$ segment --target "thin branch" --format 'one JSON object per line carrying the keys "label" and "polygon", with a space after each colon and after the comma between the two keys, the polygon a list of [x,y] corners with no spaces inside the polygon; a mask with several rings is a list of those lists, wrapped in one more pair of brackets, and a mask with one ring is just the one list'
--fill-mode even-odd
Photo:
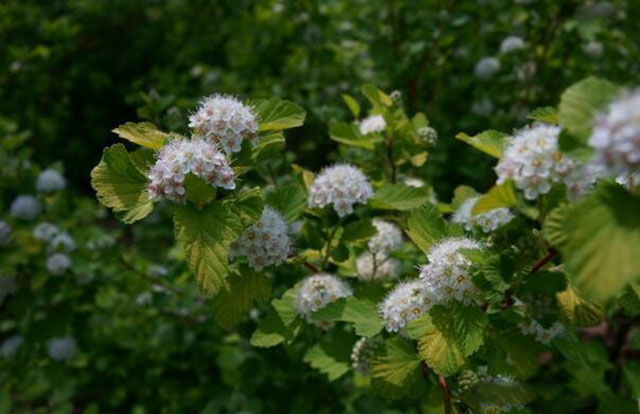
{"label": "thin branch", "polygon": [[554,258],[556,257],[558,253],[555,249],[551,248],[550,248],[547,255],[538,261],[534,266],[530,273],[534,274],[540,270]]}
{"label": "thin branch", "polygon": [[307,261],[306,260],[303,264],[306,268],[315,273],[318,273],[319,271],[319,269],[315,266]]}
{"label": "thin branch", "polygon": [[443,375],[438,375],[438,381],[440,386],[442,390],[444,403],[444,414],[452,414],[451,394],[448,383]]}

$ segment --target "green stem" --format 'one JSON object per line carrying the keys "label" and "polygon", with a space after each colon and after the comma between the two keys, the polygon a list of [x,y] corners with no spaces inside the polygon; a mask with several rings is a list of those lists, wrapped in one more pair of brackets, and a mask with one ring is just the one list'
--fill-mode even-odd
{"label": "green stem", "polygon": [[330,256],[331,249],[331,245],[337,231],[341,226],[343,222],[343,217],[342,219],[341,217],[332,230],[327,240],[325,248],[325,253],[323,258],[321,262],[321,269],[324,270],[327,264],[328,260]]}

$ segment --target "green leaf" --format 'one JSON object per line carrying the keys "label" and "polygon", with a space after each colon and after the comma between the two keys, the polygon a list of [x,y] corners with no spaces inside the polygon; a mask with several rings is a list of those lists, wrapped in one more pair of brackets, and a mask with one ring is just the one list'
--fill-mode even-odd
{"label": "green leaf", "polygon": [[494,352],[493,357],[490,362],[490,372],[503,375],[514,375],[518,378],[523,379],[527,379],[536,373],[539,365],[538,356],[540,351],[539,347],[533,338],[517,333],[511,333],[507,335],[499,334],[487,336],[488,340],[487,347],[490,351]]}
{"label": "green leaf", "polygon": [[493,186],[486,194],[480,197],[474,205],[472,212],[473,216],[479,214],[499,208],[509,208],[515,206],[517,201],[513,184],[510,180],[502,184]]}
{"label": "green leaf", "polygon": [[505,138],[509,135],[493,130],[488,130],[472,137],[464,133],[460,133],[455,137],[465,142],[477,149],[495,158],[500,158],[503,152],[505,143]]}
{"label": "green leaf", "polygon": [[373,106],[379,108],[393,106],[393,101],[387,94],[380,90],[372,84],[364,84],[361,88],[362,94],[371,102]]}
{"label": "green leaf", "polygon": [[581,327],[585,327],[598,325],[603,318],[603,308],[598,304],[592,303],[585,300],[578,296],[574,289],[568,286],[567,289],[556,294],[556,299],[558,306],[567,320],[576,326]]}
{"label": "green leaf", "polygon": [[421,206],[429,201],[429,193],[427,187],[418,188],[412,187],[405,184],[386,184],[375,192],[374,196],[370,201],[370,206],[374,208],[390,210],[402,210],[400,211],[410,210]]}
{"label": "green leaf", "polygon": [[460,205],[464,203],[467,200],[476,196],[477,192],[471,187],[462,185],[464,186],[458,186],[454,191],[454,197],[452,201],[452,207],[454,211],[458,209]]}
{"label": "green leaf", "polygon": [[153,165],[155,164],[156,160],[154,151],[144,148],[140,148],[130,153],[129,154],[130,158],[140,173],[146,176]]}
{"label": "green leaf", "polygon": [[249,102],[258,118],[259,127],[259,131],[280,130],[301,126],[304,122],[306,114],[302,107],[292,102],[275,97],[268,99],[254,100]]}
{"label": "green leaf", "polygon": [[502,382],[482,382],[478,384],[478,394],[479,400],[482,404],[502,406],[517,405],[524,405],[532,401],[535,397],[535,395],[528,385],[517,382],[504,381]]}
{"label": "green leaf", "polygon": [[277,130],[275,131],[269,131],[261,134],[258,142],[252,149],[251,156],[253,161],[262,161],[279,156],[280,152],[285,144],[285,138],[282,130]]}
{"label": "green leaf", "polygon": [[558,110],[552,107],[546,106],[547,107],[542,107],[534,109],[527,117],[528,119],[536,121],[544,122],[550,124],[559,124],[560,120],[559,119]]}
{"label": "green leaf", "polygon": [[361,135],[356,125],[343,122],[339,122],[331,125],[329,132],[330,138],[335,141],[350,146],[370,150],[374,150],[374,141]]}
{"label": "green leaf", "polygon": [[263,275],[255,272],[249,269],[244,269],[241,275],[237,274],[229,279],[230,289],[222,292],[216,296],[213,302],[212,307],[215,320],[224,328],[228,329],[235,325],[243,319],[247,313],[253,306],[254,302],[261,302],[266,301],[270,298],[272,289],[270,279]]}
{"label": "green leaf", "polygon": [[278,188],[274,191],[268,194],[266,198],[268,204],[277,209],[284,217],[287,222],[291,223],[297,220],[303,212],[307,205],[307,193],[304,187],[300,184],[290,184]]}
{"label": "green leaf", "polygon": [[371,337],[379,333],[383,327],[383,321],[379,315],[376,303],[368,300],[352,298],[341,299],[326,306],[313,314],[313,319],[320,321],[342,321],[354,324],[355,331],[357,335],[365,337]]}
{"label": "green leaf", "polygon": [[276,312],[270,312],[265,319],[261,320],[257,328],[253,333],[250,339],[250,343],[252,346],[265,348],[275,346],[286,341],[290,341],[294,339],[294,332],[285,325]]}
{"label": "green leaf", "polygon": [[122,138],[139,145],[154,150],[160,150],[170,138],[170,135],[157,129],[157,127],[151,123],[147,122],[138,123],[128,122],[112,130],[115,133]]}
{"label": "green leaf", "polygon": [[560,124],[583,142],[586,142],[590,135],[595,113],[600,110],[613,98],[620,92],[620,88],[616,85],[606,80],[600,79],[593,77],[588,77],[565,90],[561,97],[559,107],[559,115]]}
{"label": "green leaf", "polygon": [[415,396],[415,390],[425,386],[420,369],[420,360],[411,343],[398,337],[387,339],[384,343],[377,351],[370,361],[370,370],[372,386],[380,393],[387,398],[397,399],[407,397]]}
{"label": "green leaf", "polygon": [[567,240],[567,236],[565,232],[564,223],[567,216],[570,210],[570,206],[566,204],[559,206],[551,211],[546,218],[543,227],[543,234],[546,240],[554,246],[559,247],[563,245]]}
{"label": "green leaf", "polygon": [[367,239],[377,234],[377,231],[371,220],[363,220],[352,222],[346,225],[343,233],[340,240],[344,243],[353,243],[358,241]]}
{"label": "green leaf", "polygon": [[285,325],[288,326],[292,325],[298,316],[294,306],[297,289],[297,285],[285,291],[280,299],[274,299],[271,303],[280,318]]}
{"label": "green leaf", "polygon": [[101,162],[91,171],[91,183],[97,194],[99,201],[106,206],[113,209],[125,223],[132,223],[145,217],[153,210],[153,203],[149,198],[146,188],[148,179],[138,170],[122,144],[116,144],[104,150]]}
{"label": "green leaf", "polygon": [[203,179],[192,174],[188,174],[185,178],[184,185],[186,192],[186,199],[198,205],[202,205],[210,203],[215,197],[216,193],[213,187]]}
{"label": "green leaf", "polygon": [[264,206],[261,190],[258,186],[244,191],[232,198],[223,200],[223,204],[229,208],[240,220],[242,224],[245,228],[256,222],[261,216]]}
{"label": "green leaf", "polygon": [[189,268],[196,277],[201,292],[206,296],[214,294],[223,288],[229,288],[226,279],[229,268],[228,261],[229,244],[239,237],[244,228],[242,221],[239,216],[232,211],[231,204],[214,203],[201,209],[189,204],[179,207],[174,217],[176,239],[183,244]]}
{"label": "green leaf", "polygon": [[566,333],[552,340],[552,344],[554,348],[568,360],[583,368],[591,369],[603,365],[610,365],[609,361],[606,360],[606,357],[601,356],[595,348],[585,346],[585,343],[581,342],[574,334]]}
{"label": "green leaf", "polygon": [[598,301],[608,299],[619,292],[629,283],[640,278],[640,256],[639,252],[640,240],[640,197],[633,195],[620,186],[608,183],[597,187],[595,191],[575,204],[566,215],[563,228],[567,239],[560,248],[566,263],[566,272],[573,281],[572,285],[579,290],[585,299]]}
{"label": "green leaf", "polygon": [[354,98],[347,94],[341,94],[342,98],[349,109],[355,118],[359,118],[358,117],[360,113],[360,106],[356,100]]}
{"label": "green leaf", "polygon": [[330,339],[321,342],[313,346],[305,355],[303,360],[308,363],[314,368],[327,375],[330,382],[336,380],[349,371],[351,364],[350,354],[354,344],[358,340],[355,336],[348,334],[343,331],[333,331]]}
{"label": "green leaf", "polygon": [[427,253],[429,249],[433,244],[446,237],[458,235],[462,233],[459,227],[449,225],[444,219],[442,215],[434,205],[426,204],[421,207],[411,211],[408,221],[408,227],[407,234],[411,239],[423,252]]}

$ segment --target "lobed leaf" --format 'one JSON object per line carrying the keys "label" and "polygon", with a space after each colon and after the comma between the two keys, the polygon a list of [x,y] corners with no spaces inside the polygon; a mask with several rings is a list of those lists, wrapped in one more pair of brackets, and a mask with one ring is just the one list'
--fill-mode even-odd
{"label": "lobed leaf", "polygon": [[459,133],[455,138],[462,140],[478,150],[483,152],[495,158],[501,158],[504,148],[505,140],[508,135],[494,130],[488,130],[474,136],[470,136],[464,133]]}
{"label": "lobed leaf", "polygon": [[290,101],[284,100],[277,97],[273,97],[269,99],[254,100],[249,102],[258,118],[259,127],[259,131],[281,130],[296,127],[303,125],[306,115],[302,107]]}
{"label": "lobed leaf", "polygon": [[158,130],[154,124],[147,122],[136,123],[132,122],[128,122],[112,130],[115,133],[120,137],[134,143],[149,149],[156,150],[161,149],[170,138],[170,134]]}
{"label": "lobed leaf", "polygon": [[374,197],[370,201],[370,206],[374,208],[389,210],[399,210],[404,211],[413,209],[419,207],[428,202],[430,197],[428,189],[424,187],[420,188],[412,187],[405,184],[387,184],[376,190]]}

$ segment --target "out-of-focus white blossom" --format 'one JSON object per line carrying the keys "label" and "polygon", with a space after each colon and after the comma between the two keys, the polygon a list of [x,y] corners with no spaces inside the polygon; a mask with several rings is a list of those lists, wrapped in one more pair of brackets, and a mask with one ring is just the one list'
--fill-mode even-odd
{"label": "out-of-focus white blossom", "polygon": [[135,299],[135,304],[138,306],[142,307],[151,305],[153,302],[153,293],[149,291],[144,291],[137,295]]}
{"label": "out-of-focus white blossom", "polygon": [[66,184],[64,177],[57,171],[53,169],[47,169],[40,173],[37,178],[36,183],[36,190],[39,192],[50,192],[64,189]]}
{"label": "out-of-focus white blossom", "polygon": [[403,241],[402,232],[396,225],[381,219],[375,218],[373,224],[377,231],[376,235],[370,238],[368,245],[370,251],[374,253],[383,252],[387,253],[399,249],[402,245]]}
{"label": "out-of-focus white blossom", "polygon": [[594,163],[603,167],[609,175],[615,176],[624,175],[640,172],[640,89],[632,92],[627,93],[610,103],[606,110],[595,116],[593,132],[588,142],[595,151],[594,158]]}
{"label": "out-of-focus white blossom", "polygon": [[537,321],[532,319],[532,320],[526,323],[522,323],[519,325],[521,330],[523,334],[527,335],[531,335],[535,336],[536,340],[541,343],[547,345],[555,338],[563,334],[565,331],[564,325],[559,322],[555,322],[549,328],[545,328]]}
{"label": "out-of-focus white blossom", "polygon": [[198,138],[188,139],[174,139],[163,147],[155,164],[148,173],[150,182],[147,188],[151,199],[157,200],[165,198],[175,201],[183,201],[187,195],[184,185],[185,178],[190,173],[203,179],[212,186],[221,187],[227,189],[235,189],[233,169],[229,165],[225,156],[211,140]]}
{"label": "out-of-focus white blossom", "polygon": [[411,178],[407,178],[403,181],[405,185],[416,188],[421,188],[425,186],[425,182],[422,180],[417,178],[409,177]]}
{"label": "out-of-focus white blossom", "polygon": [[230,96],[216,94],[202,100],[196,113],[189,117],[189,126],[195,129],[198,135],[205,137],[220,145],[226,153],[240,152],[242,141],[246,139],[253,143],[258,131],[258,124],[252,108],[244,104],[235,98]]}
{"label": "out-of-focus white blossom", "polygon": [[397,278],[400,272],[401,263],[396,259],[388,256],[382,252],[373,254],[369,252],[365,252],[356,259],[356,269],[358,274],[358,278],[363,281],[385,280],[389,280]]}
{"label": "out-of-focus white blossom", "polygon": [[616,182],[631,191],[636,191],[640,189],[640,172],[636,172],[634,173],[621,175],[616,178]]}
{"label": "out-of-focus white blossom", "polygon": [[47,258],[46,267],[50,274],[54,276],[59,276],[64,274],[71,267],[72,263],[71,259],[66,254],[60,253],[55,253]]}
{"label": "out-of-focus white blossom", "polygon": [[390,96],[396,106],[401,107],[402,107],[403,103],[402,92],[399,90],[395,90],[390,93]]}
{"label": "out-of-focus white blossom", "polygon": [[492,113],[494,109],[494,104],[488,97],[484,97],[480,100],[474,101],[471,108],[471,112],[476,115],[483,116],[487,116]]}
{"label": "out-of-focus white blossom", "polygon": [[16,279],[13,275],[5,275],[0,277],[0,304],[2,304],[6,297],[16,292],[17,288]]}
{"label": "out-of-focus white blossom", "polygon": [[602,56],[604,49],[602,43],[595,41],[589,41],[589,42],[583,45],[582,48],[586,55],[590,57],[591,58],[598,58]]}
{"label": "out-of-focus white blossom", "polygon": [[48,349],[48,353],[51,359],[58,361],[68,361],[74,358],[77,352],[77,347],[76,340],[72,337],[56,337],[49,340]]}
{"label": "out-of-focus white blossom", "polygon": [[324,327],[328,327],[332,324],[325,322],[318,322],[310,318],[312,314],[338,299],[348,297],[352,295],[352,291],[349,285],[345,282],[332,275],[324,273],[318,273],[308,277],[301,282],[297,290],[295,300],[295,308],[298,314],[304,318],[309,322]]}
{"label": "out-of-focus white blossom", "polygon": [[417,128],[417,132],[420,137],[426,144],[431,145],[431,146],[436,144],[438,139],[438,135],[437,131],[433,128],[428,126],[424,127]]}
{"label": "out-of-focus white blossom", "polygon": [[33,232],[33,236],[37,239],[48,242],[52,240],[59,232],[58,227],[52,223],[48,222],[42,222],[35,226]]}
{"label": "out-of-focus white blossom", "polygon": [[510,53],[521,49],[525,47],[525,43],[524,43],[523,39],[517,36],[512,35],[505,38],[502,42],[500,48],[500,53],[505,54]]}
{"label": "out-of-focus white blossom", "polygon": [[41,210],[41,205],[39,201],[34,197],[30,195],[20,195],[14,199],[10,207],[10,214],[14,217],[23,220],[29,221],[33,220],[37,217]]}
{"label": "out-of-focus white blossom", "polygon": [[386,127],[386,121],[382,115],[373,115],[363,119],[359,124],[359,129],[361,134],[365,135],[376,132],[382,132]]}
{"label": "out-of-focus white blossom", "polygon": [[532,78],[536,74],[537,70],[537,66],[535,61],[529,61],[521,64],[516,67],[515,71],[516,75],[520,81],[526,81]]}
{"label": "out-of-focus white blossom", "polygon": [[379,344],[374,340],[370,338],[362,337],[354,345],[352,349],[351,356],[352,367],[354,371],[363,376],[367,376],[370,368],[370,361],[374,354]]}
{"label": "out-of-focus white blossom", "polygon": [[458,208],[453,215],[452,220],[453,222],[463,224],[466,231],[471,231],[477,226],[481,227],[484,232],[487,233],[491,232],[506,224],[516,216],[507,208],[498,208],[475,215],[472,215],[473,208],[479,199],[481,197],[473,197],[464,201]]}
{"label": "out-of-focus white blossom", "polygon": [[8,223],[4,221],[0,221],[0,246],[2,246],[7,245],[10,241],[11,240],[12,228]]}
{"label": "out-of-focus white blossom", "polygon": [[147,270],[147,274],[152,277],[162,277],[167,276],[169,272],[167,268],[163,266],[155,264],[153,264],[149,266]]}
{"label": "out-of-focus white blossom", "polygon": [[487,80],[491,78],[496,73],[500,70],[501,66],[499,60],[493,57],[484,57],[477,62],[474,69],[474,73],[477,78],[481,80]]}
{"label": "out-of-focus white blossom", "polygon": [[53,237],[50,241],[48,251],[51,253],[56,252],[60,252],[69,253],[75,250],[76,245],[72,237],[66,232],[62,232]]}
{"label": "out-of-focus white blossom", "polygon": [[317,176],[311,186],[308,202],[309,207],[313,208],[317,207],[322,208],[332,203],[335,211],[341,217],[352,213],[354,204],[358,203],[365,204],[373,195],[373,190],[367,178],[361,170],[353,166],[346,164],[339,164],[326,168]]}
{"label": "out-of-focus white blossom", "polygon": [[444,240],[431,247],[427,255],[429,263],[420,267],[420,277],[434,295],[438,304],[454,300],[467,304],[473,303],[475,297],[478,291],[474,284],[468,271],[472,263],[470,259],[464,255],[463,250],[481,249],[481,245],[477,241],[462,237],[452,237]]}
{"label": "out-of-focus white blossom", "polygon": [[17,351],[19,347],[23,344],[24,338],[20,335],[15,335],[5,340],[2,344],[0,348],[0,352],[5,359],[9,359],[13,357]]}
{"label": "out-of-focus white blossom", "polygon": [[385,327],[388,332],[397,332],[403,330],[410,321],[419,317],[430,309],[437,302],[434,294],[426,284],[420,280],[400,283],[390,292],[379,306],[379,311],[384,323]]}
{"label": "out-of-focus white blossom", "polygon": [[230,257],[243,256],[247,257],[250,266],[258,271],[269,265],[278,265],[286,261],[291,248],[290,238],[288,234],[288,227],[281,214],[272,207],[266,206],[263,211],[259,220],[245,230],[238,240],[234,241],[230,247]]}

